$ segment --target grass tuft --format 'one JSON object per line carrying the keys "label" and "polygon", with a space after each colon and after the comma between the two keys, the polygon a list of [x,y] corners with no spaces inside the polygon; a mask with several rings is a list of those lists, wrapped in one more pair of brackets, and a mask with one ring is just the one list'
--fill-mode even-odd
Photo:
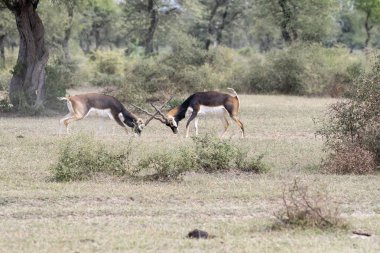
{"label": "grass tuft", "polygon": [[311,194],[307,186],[301,186],[296,178],[292,185],[283,191],[282,199],[283,203],[283,208],[275,213],[276,222],[272,225],[272,229],[291,228],[289,229],[298,228],[318,228],[323,230],[330,229],[346,229],[348,225],[340,216],[340,210],[329,198],[328,194],[325,192],[318,192]]}

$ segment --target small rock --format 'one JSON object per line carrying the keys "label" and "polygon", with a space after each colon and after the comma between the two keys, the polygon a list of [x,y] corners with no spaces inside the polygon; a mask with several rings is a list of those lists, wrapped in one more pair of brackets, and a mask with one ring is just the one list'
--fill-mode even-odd
{"label": "small rock", "polygon": [[203,239],[207,239],[209,236],[209,234],[205,231],[200,230],[196,229],[194,230],[190,232],[189,232],[187,237],[190,238],[194,238],[198,239],[202,238]]}

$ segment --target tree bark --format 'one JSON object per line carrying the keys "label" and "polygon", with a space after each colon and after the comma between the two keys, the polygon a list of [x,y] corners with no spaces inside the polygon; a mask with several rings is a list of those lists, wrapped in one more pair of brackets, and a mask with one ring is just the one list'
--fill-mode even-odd
{"label": "tree bark", "polygon": [[6,35],[4,34],[0,34],[0,68],[6,67],[5,66],[5,39]]}
{"label": "tree bark", "polygon": [[205,44],[205,49],[208,51],[212,41],[211,38],[213,36],[214,30],[214,24],[213,20],[219,7],[220,7],[220,2],[218,1],[216,1],[214,6],[210,13],[210,16],[208,22],[207,33],[207,38]]}
{"label": "tree bark", "polygon": [[369,24],[369,20],[371,15],[371,11],[370,10],[365,14],[367,14],[366,17],[364,26],[365,26],[366,33],[367,37],[366,38],[364,47],[367,48],[370,40],[371,38],[371,29],[374,27]]}
{"label": "tree bark", "polygon": [[226,21],[228,13],[228,4],[225,8],[225,12],[224,10],[222,17],[222,21],[220,27],[217,28],[217,31],[216,42],[218,46],[221,42],[222,40],[222,33],[225,27],[226,23]]}
{"label": "tree bark", "polygon": [[16,108],[20,109],[32,106],[36,108],[42,107],[45,99],[45,66],[47,63],[49,55],[45,46],[44,35],[44,27],[40,18],[36,10],[39,1],[23,0],[18,0],[13,6],[12,10],[15,15],[17,27],[20,37],[19,52],[17,62],[14,68],[13,76],[10,83],[9,92],[11,102]]}
{"label": "tree bark", "polygon": [[73,6],[69,5],[67,5],[68,19],[68,25],[65,29],[64,32],[64,36],[62,42],[62,48],[64,53],[64,57],[66,61],[71,61],[71,56],[69,46],[69,42],[71,35],[72,28],[72,24],[74,13],[74,11]]}
{"label": "tree bark", "polygon": [[[292,12],[289,7],[287,1],[288,0],[278,0],[278,4],[280,5],[283,17],[281,21],[280,22],[281,33],[283,38],[286,43],[290,44],[294,41],[293,40],[297,38],[297,33],[294,28],[291,27],[291,23],[293,16]],[[293,33],[293,39],[290,32],[290,31]]]}
{"label": "tree bark", "polygon": [[154,0],[149,0],[148,7],[148,11],[150,14],[150,24],[145,40],[145,53],[146,55],[150,54],[154,52],[154,46],[153,44],[154,34],[156,30],[158,23],[158,14],[156,8],[154,8]]}

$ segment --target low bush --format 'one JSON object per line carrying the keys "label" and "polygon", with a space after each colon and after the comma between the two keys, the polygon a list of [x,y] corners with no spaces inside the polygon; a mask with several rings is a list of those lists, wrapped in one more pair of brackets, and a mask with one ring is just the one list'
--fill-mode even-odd
{"label": "low bush", "polygon": [[267,172],[269,168],[266,164],[262,162],[263,155],[257,157],[249,157],[245,151],[231,142],[226,140],[221,139],[213,135],[206,134],[206,135],[192,138],[192,145],[182,148],[176,153],[164,151],[154,153],[140,160],[137,166],[130,171],[130,175],[134,178],[139,178],[145,180],[167,181],[180,180],[186,172],[195,171],[199,171],[208,173],[223,172],[235,169],[246,172],[263,173]]}
{"label": "low bush", "polygon": [[230,141],[221,139],[214,135],[206,134],[207,135],[194,137],[192,139],[195,145],[196,163],[198,167],[206,172],[214,172],[225,171],[230,169],[234,167],[235,158],[237,157],[238,150]]}
{"label": "low bush", "polygon": [[66,138],[60,145],[58,163],[51,167],[51,172],[52,170],[54,180],[59,181],[70,181],[91,179],[98,174],[118,175],[121,176],[126,174],[128,170],[128,162],[130,150],[118,150],[102,143],[87,135],[79,134],[81,135],[73,135]]}
{"label": "low bush", "polygon": [[252,157],[248,156],[248,151],[245,150],[241,148],[237,150],[237,157],[236,155],[235,160],[236,168],[240,171],[261,174],[269,172],[270,168],[267,164],[262,161],[264,157],[264,153],[256,157]]}
{"label": "low bush", "polygon": [[340,216],[340,210],[331,200],[326,192],[317,191],[311,194],[308,187],[300,185],[300,184],[296,178],[291,186],[284,189],[282,196],[282,200],[283,208],[275,213],[276,222],[273,224],[272,229],[292,228],[311,228],[328,229],[347,228],[347,224]]}
{"label": "low bush", "polygon": [[0,91],[4,91],[8,90],[10,81],[12,76],[10,70],[4,68],[0,68]]}
{"label": "low bush", "polygon": [[135,178],[140,178],[145,180],[162,181],[173,181],[182,179],[183,174],[187,172],[193,171],[195,167],[190,150],[182,149],[176,155],[171,152],[161,152],[155,153],[139,161],[138,165],[131,171],[131,175]]}
{"label": "low bush", "polygon": [[12,110],[13,106],[10,102],[8,97],[7,96],[3,97],[0,96],[0,112],[10,112]]}
{"label": "low bush", "polygon": [[375,158],[373,152],[364,149],[360,146],[355,143],[342,143],[340,147],[336,147],[333,153],[328,157],[327,161],[323,164],[322,168],[323,172],[327,173],[340,174],[366,174],[373,173],[375,169]]}
{"label": "low bush", "polygon": [[115,86],[120,87],[124,82],[124,68],[125,58],[123,52],[119,51],[105,51],[99,50],[97,51],[91,52],[90,57],[90,63],[93,69],[93,74],[89,81],[92,85],[97,86],[105,87],[106,86]]}
{"label": "low bush", "polygon": [[262,155],[257,158],[248,156],[244,150],[228,141],[209,134],[199,137],[192,138],[192,145],[180,148],[177,152],[165,151],[154,152],[142,158],[138,158],[133,156],[131,144],[122,149],[109,146],[87,135],[80,134],[70,136],[63,140],[60,146],[58,161],[51,169],[55,181],[70,181],[91,179],[99,174],[104,175],[124,176],[133,179],[156,181],[172,181],[181,180],[183,175],[188,172],[194,171],[212,173],[238,169],[245,172],[264,173],[269,170],[267,165],[262,162]]}

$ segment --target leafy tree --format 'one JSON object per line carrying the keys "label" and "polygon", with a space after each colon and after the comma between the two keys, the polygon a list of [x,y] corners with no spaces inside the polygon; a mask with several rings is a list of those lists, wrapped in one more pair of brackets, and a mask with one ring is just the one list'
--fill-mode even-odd
{"label": "leafy tree", "polygon": [[48,31],[46,39],[50,46],[55,47],[60,47],[62,48],[65,61],[71,61],[71,56],[69,42],[72,37],[75,19],[75,14],[78,14],[83,11],[85,5],[88,0],[51,0],[48,2],[42,2],[40,7],[41,11],[41,15],[44,21],[47,32]]}
{"label": "leafy tree", "polygon": [[335,0],[254,0],[256,9],[255,14],[263,20],[276,26],[280,29],[281,36],[284,42],[289,45],[298,40],[304,41],[323,42],[333,31],[334,24],[333,22],[333,18],[336,12],[336,8],[337,4]]}
{"label": "leafy tree", "polygon": [[167,21],[167,17],[171,17],[182,10],[182,6],[175,0],[149,0],[145,1],[135,0],[124,0],[121,4],[124,14],[125,23],[125,28],[132,39],[130,39],[128,43],[139,44],[143,46],[146,55],[152,54],[157,46],[154,44],[156,33],[160,26],[164,25],[164,22]]}
{"label": "leafy tree", "polygon": [[365,36],[362,27],[363,17],[360,12],[360,11],[354,8],[354,2],[356,1],[350,0],[344,0],[346,1],[341,1],[340,6],[338,13],[337,20],[340,30],[336,35],[336,41],[344,44],[349,47],[351,52],[356,48],[363,48],[364,46],[363,36]]}
{"label": "leafy tree", "polygon": [[12,104],[14,104],[16,108],[20,109],[31,106],[38,108],[42,107],[45,96],[45,66],[49,57],[48,51],[45,45],[45,33],[43,24],[37,12],[39,0],[1,0],[0,3],[14,14],[20,38],[19,52],[17,62],[13,71],[13,76],[10,83],[9,93]]}
{"label": "leafy tree", "polygon": [[365,47],[368,47],[369,42],[371,38],[371,32],[374,26],[374,24],[378,24],[380,21],[380,1],[378,0],[356,0],[355,3],[355,7],[359,10],[365,13],[364,27],[366,32],[366,38],[364,44]]}
{"label": "leafy tree", "polygon": [[7,39],[12,40],[16,35],[14,31],[16,30],[15,25],[14,19],[11,14],[10,12],[5,9],[0,9],[0,13],[2,18],[0,20],[0,68],[4,67],[5,65],[5,50]]}
{"label": "leafy tree", "polygon": [[118,31],[117,21],[119,16],[119,8],[117,3],[113,0],[85,0],[83,10],[81,13],[80,22],[81,29],[79,35],[79,42],[82,49],[85,53],[89,53],[89,52],[94,45],[94,50],[98,50],[100,46],[114,45],[115,35]]}
{"label": "leafy tree", "polygon": [[208,50],[212,44],[217,45],[221,44],[223,40],[223,36],[225,35],[227,30],[232,27],[235,21],[242,17],[247,9],[251,6],[250,1],[236,0],[198,0],[201,7],[201,18],[197,21],[192,30],[193,35],[197,37],[204,42],[206,51]]}

